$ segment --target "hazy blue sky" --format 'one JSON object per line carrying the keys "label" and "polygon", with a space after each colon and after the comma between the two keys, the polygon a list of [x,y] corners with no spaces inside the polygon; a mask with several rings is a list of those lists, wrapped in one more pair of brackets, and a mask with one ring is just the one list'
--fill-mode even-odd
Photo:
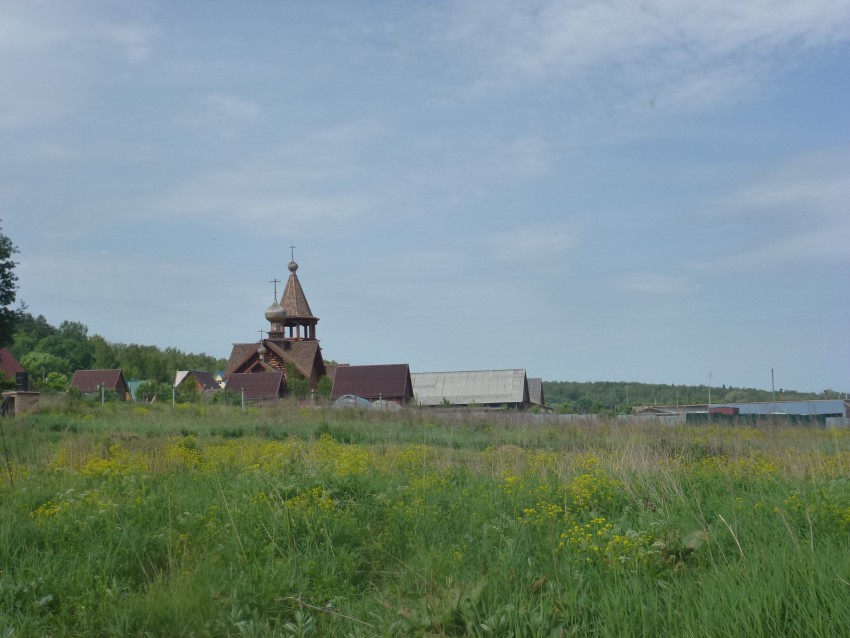
{"label": "hazy blue sky", "polygon": [[850,4],[845,0],[616,1],[298,2],[0,0],[0,220],[19,249],[20,299],[52,323],[77,320],[112,342],[151,344],[227,357],[232,343],[256,340],[273,293],[269,279],[286,279],[291,243],[326,357],[356,364],[407,362],[414,372],[518,367],[549,380],[611,380],[700,384],[769,387],[773,367],[777,388],[850,390]]}

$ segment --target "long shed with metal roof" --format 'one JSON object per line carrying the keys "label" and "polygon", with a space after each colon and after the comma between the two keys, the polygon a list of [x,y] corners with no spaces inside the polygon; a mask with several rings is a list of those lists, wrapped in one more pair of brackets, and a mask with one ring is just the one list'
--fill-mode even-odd
{"label": "long shed with metal roof", "polygon": [[522,409],[530,407],[528,383],[525,369],[435,372],[411,373],[411,379],[413,384],[414,402],[424,406],[464,406],[477,405],[489,407],[508,407]]}
{"label": "long shed with metal roof", "polygon": [[535,406],[546,407],[542,378],[528,378],[527,381],[528,385],[530,402]]}

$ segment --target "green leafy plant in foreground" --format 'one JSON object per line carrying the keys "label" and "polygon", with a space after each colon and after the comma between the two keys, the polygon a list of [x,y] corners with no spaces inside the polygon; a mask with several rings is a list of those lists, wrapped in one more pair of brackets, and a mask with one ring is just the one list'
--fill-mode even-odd
{"label": "green leafy plant in foreground", "polygon": [[440,636],[660,635],[841,636],[850,624],[850,442],[847,433],[797,429],[667,428],[598,422],[551,430],[436,424],[403,414],[390,417],[301,410],[243,412],[190,405],[175,410],[107,405],[82,415],[44,414],[6,429],[11,468],[0,482],[0,631],[3,635]]}

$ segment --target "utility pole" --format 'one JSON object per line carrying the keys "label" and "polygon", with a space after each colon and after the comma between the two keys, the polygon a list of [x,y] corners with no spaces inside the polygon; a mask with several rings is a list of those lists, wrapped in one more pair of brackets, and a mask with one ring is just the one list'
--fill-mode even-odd
{"label": "utility pole", "polygon": [[776,413],[777,409],[776,404],[775,393],[774,370],[775,369],[771,368],[771,381],[772,403],[773,403],[772,408],[772,412]]}

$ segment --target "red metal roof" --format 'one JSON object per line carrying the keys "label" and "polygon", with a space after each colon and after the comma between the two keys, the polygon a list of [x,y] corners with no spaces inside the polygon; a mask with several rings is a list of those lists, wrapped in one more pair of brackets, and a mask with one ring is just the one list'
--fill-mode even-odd
{"label": "red metal roof", "polygon": [[90,393],[99,391],[101,384],[108,390],[114,390],[125,398],[129,395],[129,389],[124,379],[121,369],[107,369],[103,370],[79,370],[75,372],[70,385],[84,393]]}
{"label": "red metal roof", "polygon": [[411,378],[408,364],[387,364],[383,365],[349,366],[338,366],[335,373],[332,394],[333,399],[349,394],[372,400],[380,398],[405,402],[412,398],[413,394]]}
{"label": "red metal roof", "polygon": [[4,348],[0,350],[0,370],[5,376],[14,378],[16,373],[25,372],[25,370],[15,358],[8,349]]}
{"label": "red metal roof", "polygon": [[244,389],[245,399],[275,399],[284,395],[284,374],[280,372],[260,372],[258,373],[233,373],[228,376],[226,387],[228,392],[234,394],[241,393]]}

